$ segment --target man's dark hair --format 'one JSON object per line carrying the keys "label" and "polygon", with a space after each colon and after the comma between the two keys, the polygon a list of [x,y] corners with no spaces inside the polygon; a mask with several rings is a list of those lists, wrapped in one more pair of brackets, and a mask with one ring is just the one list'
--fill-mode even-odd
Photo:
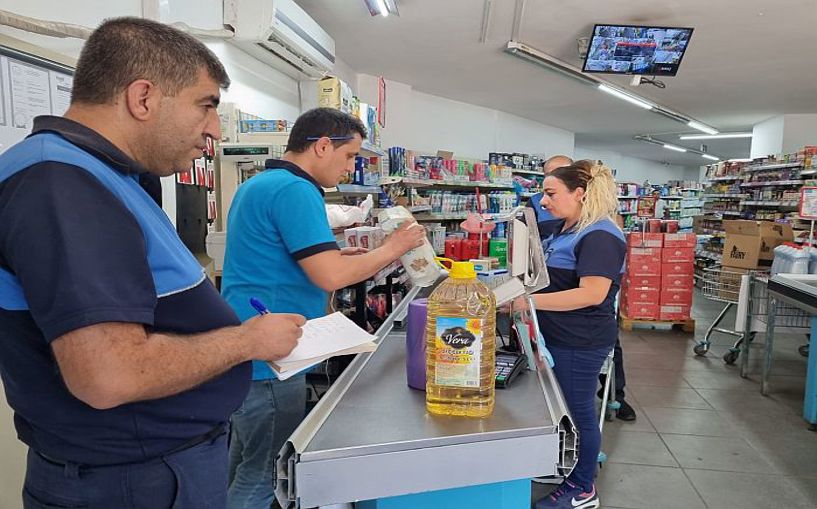
{"label": "man's dark hair", "polygon": [[320,137],[341,138],[350,138],[333,140],[333,145],[337,147],[349,142],[356,132],[365,140],[367,136],[367,131],[360,119],[336,109],[328,108],[315,108],[304,113],[297,119],[291,131],[286,149],[287,152],[302,153]]}
{"label": "man's dark hair", "polygon": [[174,96],[180,91],[196,82],[200,70],[204,69],[225,90],[230,84],[229,76],[216,56],[201,42],[190,35],[164,24],[150,20],[132,17],[121,17],[106,20],[92,33],[82,49],[74,77],[72,93],[72,103],[96,104],[109,104],[134,81],[142,79],[150,81],[161,89],[164,95]]}

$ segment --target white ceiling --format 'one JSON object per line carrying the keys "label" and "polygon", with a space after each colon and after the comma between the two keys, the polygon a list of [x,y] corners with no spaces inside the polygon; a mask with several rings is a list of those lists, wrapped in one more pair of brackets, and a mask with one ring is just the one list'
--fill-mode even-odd
{"label": "white ceiling", "polygon": [[[502,52],[511,37],[516,0],[494,0],[486,43],[479,43],[484,0],[398,0],[400,17],[371,17],[362,0],[296,0],[335,39],[337,55],[356,71],[410,84],[419,91],[500,110],[575,132],[577,144],[604,147],[631,155],[674,164],[700,165],[701,156],[671,152],[661,147],[631,140],[633,134],[679,132],[684,126]],[[589,36],[594,23],[648,24],[696,28],[677,76],[665,78],[666,90],[644,85],[631,90],[724,131],[751,130],[751,126],[772,116],[789,113],[817,113],[817,66],[809,55],[817,45],[817,1],[806,0],[526,0],[519,41],[580,67],[576,38]],[[708,141],[710,153],[725,157],[748,157],[749,140]],[[700,142],[679,141],[676,134],[661,139],[697,149]],[[627,77],[606,76],[610,80],[629,88]]]}

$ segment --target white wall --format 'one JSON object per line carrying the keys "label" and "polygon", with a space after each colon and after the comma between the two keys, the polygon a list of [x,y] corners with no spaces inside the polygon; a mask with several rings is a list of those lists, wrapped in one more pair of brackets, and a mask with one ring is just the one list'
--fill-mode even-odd
{"label": "white wall", "polygon": [[[473,105],[416,91],[411,86],[386,79],[386,126],[381,133],[381,146],[402,146],[410,149],[434,153],[438,150],[449,150],[459,157],[483,159],[492,151],[553,154],[573,154],[574,134],[569,131],[549,126],[496,110]],[[362,102],[377,104],[377,77],[364,74],[359,74],[357,92]]]}
{"label": "white wall", "polygon": [[616,180],[620,182],[629,182],[642,183],[647,180],[654,184],[666,183],[670,180],[699,180],[699,167],[687,167],[676,165],[665,165],[654,161],[627,156],[615,151],[588,146],[575,146],[574,159],[600,159],[607,165],[616,170]]}
{"label": "white wall", "polygon": [[774,117],[753,126],[753,134],[750,151],[750,155],[751,159],[782,153],[784,130],[784,116]]}
{"label": "white wall", "polygon": [[792,153],[797,151],[808,145],[817,145],[817,114],[790,114],[784,116],[784,125],[782,149],[782,153]]}

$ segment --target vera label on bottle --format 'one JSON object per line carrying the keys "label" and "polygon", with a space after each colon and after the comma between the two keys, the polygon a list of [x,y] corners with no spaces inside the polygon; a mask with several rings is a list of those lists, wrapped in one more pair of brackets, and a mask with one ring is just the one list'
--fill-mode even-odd
{"label": "vera label on bottle", "polygon": [[476,388],[480,387],[480,367],[484,320],[455,317],[438,317],[436,320],[435,384],[441,386]]}

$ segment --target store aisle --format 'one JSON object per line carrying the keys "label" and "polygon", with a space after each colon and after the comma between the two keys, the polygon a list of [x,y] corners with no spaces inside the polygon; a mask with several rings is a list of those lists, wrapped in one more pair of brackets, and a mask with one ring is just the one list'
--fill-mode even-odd
{"label": "store aisle", "polygon": [[[806,341],[804,336],[776,335],[776,353],[769,398],[762,396],[759,391],[763,335],[758,336],[759,344],[752,346],[749,379],[740,379],[738,367],[725,365],[721,357],[733,340],[724,336],[714,337],[715,344],[706,358],[695,357],[692,352],[696,337],[701,337],[721,307],[696,293],[693,314],[698,328],[696,336],[674,331],[656,331],[644,329],[621,333],[627,376],[627,401],[637,410],[638,418],[635,422],[616,421],[605,424],[602,447],[609,457],[598,477],[597,484],[603,508],[693,509],[697,508],[724,509],[817,508],[817,433],[808,431],[805,421],[801,418],[806,366],[806,359],[797,354],[797,347]],[[534,501],[550,491],[550,487],[533,484]]]}

